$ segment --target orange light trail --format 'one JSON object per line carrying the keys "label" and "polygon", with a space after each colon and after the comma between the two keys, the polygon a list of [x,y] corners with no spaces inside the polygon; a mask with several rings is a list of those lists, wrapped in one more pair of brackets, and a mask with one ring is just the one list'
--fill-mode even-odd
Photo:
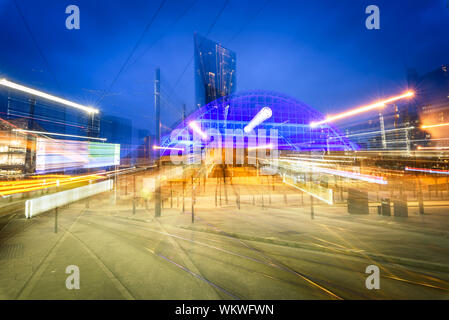
{"label": "orange light trail", "polygon": [[421,126],[422,129],[434,128],[439,127],[449,126],[449,123],[440,123],[442,124],[426,125]]}
{"label": "orange light trail", "polygon": [[91,180],[95,180],[104,179],[104,177],[99,175],[87,175],[75,177],[65,176],[58,178],[53,177],[30,180],[14,181],[8,181],[0,182],[0,195],[5,196],[39,190],[46,189],[51,187],[62,186],[71,184],[75,183],[86,182]]}
{"label": "orange light trail", "polygon": [[324,120],[316,122],[312,122],[309,126],[314,127],[337,120],[351,116],[365,112],[375,109],[385,107],[389,103],[397,101],[401,99],[408,98],[414,96],[414,91],[409,91],[404,94],[387,99],[370,105],[364,106],[333,116],[329,116]]}
{"label": "orange light trail", "polygon": [[0,196],[9,196],[15,194],[23,193],[55,187],[68,185],[76,183],[100,180],[111,174],[122,174],[135,168],[129,168],[127,169],[122,169],[104,172],[99,172],[92,174],[80,176],[71,176],[54,174],[44,175],[38,175],[30,177],[30,180],[8,181],[0,181]]}

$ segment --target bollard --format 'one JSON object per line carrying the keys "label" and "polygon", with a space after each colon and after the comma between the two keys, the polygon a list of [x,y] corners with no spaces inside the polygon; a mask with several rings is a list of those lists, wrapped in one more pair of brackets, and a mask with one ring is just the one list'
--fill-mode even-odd
{"label": "bollard", "polygon": [[284,193],[284,201],[286,205],[288,203],[287,198],[287,194]]}
{"label": "bollard", "polygon": [[136,211],[136,205],[135,200],[137,199],[133,198],[133,215],[135,215]]}
{"label": "bollard", "polygon": [[418,191],[419,213],[420,215],[424,215],[424,209],[423,196],[422,191],[420,188]]}
{"label": "bollard", "polygon": [[56,207],[55,210],[55,219],[54,232],[57,233],[58,233],[58,207]]}
{"label": "bollard", "polygon": [[438,190],[438,178],[435,178],[435,183],[436,181],[435,186],[435,193],[437,199],[439,195]]}
{"label": "bollard", "polygon": [[314,199],[313,201],[313,196],[310,197],[311,201],[311,218],[313,221],[314,217],[314,210],[313,203]]}
{"label": "bollard", "polygon": [[446,177],[446,191],[448,195],[449,193],[449,177]]}

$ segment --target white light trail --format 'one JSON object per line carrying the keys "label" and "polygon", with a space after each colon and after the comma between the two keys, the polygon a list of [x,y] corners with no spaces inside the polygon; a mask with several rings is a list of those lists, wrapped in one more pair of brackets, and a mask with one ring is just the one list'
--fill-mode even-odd
{"label": "white light trail", "polygon": [[65,134],[55,133],[46,132],[38,131],[27,130],[21,129],[14,129],[11,131],[16,132],[27,133],[36,134],[49,135],[56,136],[71,137],[75,138],[88,139],[100,141],[107,141],[107,139],[105,138],[97,138],[82,136]]}
{"label": "white light trail", "polygon": [[420,172],[436,174],[443,174],[448,175],[449,173],[449,171],[448,170],[444,170],[432,169],[421,168],[405,167],[405,170],[408,171]]}
{"label": "white light trail", "polygon": [[319,168],[318,171],[324,173],[330,174],[353,179],[355,180],[359,180],[371,183],[374,183],[384,185],[388,184],[388,181],[381,177],[368,175],[354,172],[343,171],[325,168]]}
{"label": "white light trail", "polygon": [[330,205],[333,205],[332,196],[332,189],[328,189],[329,191],[329,200],[319,196],[318,195],[308,191],[294,184],[288,183],[290,182],[283,181],[283,183],[300,190],[303,192],[308,194],[309,195]]}
{"label": "white light trail", "polygon": [[317,172],[327,174],[334,175],[367,182],[385,185],[389,183],[384,177],[378,176],[369,175],[356,172],[346,171],[327,168],[331,164],[323,163],[314,163],[306,161],[295,161],[283,159],[279,161],[290,163],[290,166],[284,166],[296,171],[305,172]]}
{"label": "white light trail", "polygon": [[272,109],[268,107],[263,107],[258,113],[250,122],[247,126],[244,127],[244,132],[247,133],[251,132],[252,130],[263,122],[271,117],[272,117]]}
{"label": "white light trail", "polygon": [[0,81],[0,85],[2,85],[9,88],[27,93],[36,96],[55,102],[81,110],[90,114],[92,113],[95,114],[99,113],[99,110],[94,108],[85,106],[71,101],[54,96],[40,91],[23,86],[7,80],[2,78]]}
{"label": "white light trail", "polygon": [[207,139],[207,134],[203,132],[196,122],[193,121],[189,123],[189,127],[194,131],[200,135],[204,140]]}
{"label": "white light trail", "polygon": [[269,145],[265,145],[253,147],[248,147],[248,151],[256,150],[261,149],[273,149],[273,144],[267,144]]}
{"label": "white light trail", "polygon": [[[359,133],[344,135],[341,136],[345,137],[351,137],[365,135],[372,135],[382,133],[382,132],[380,129],[379,131],[375,131]],[[415,129],[414,125],[409,127],[399,128],[394,129],[390,129],[383,131],[386,132],[403,131]],[[329,137],[329,139],[338,139],[341,137]]]}

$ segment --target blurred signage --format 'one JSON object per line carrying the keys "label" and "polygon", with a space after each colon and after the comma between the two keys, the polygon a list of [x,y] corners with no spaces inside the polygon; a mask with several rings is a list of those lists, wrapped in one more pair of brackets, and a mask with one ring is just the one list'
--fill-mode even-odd
{"label": "blurred signage", "polygon": [[156,183],[154,178],[143,178],[143,189],[148,192],[154,192],[155,190]]}
{"label": "blurred signage", "polygon": [[61,140],[42,138],[37,138],[36,145],[36,173],[43,173],[65,170],[78,169],[95,168],[120,165],[120,145],[116,144],[92,142],[81,141]]}

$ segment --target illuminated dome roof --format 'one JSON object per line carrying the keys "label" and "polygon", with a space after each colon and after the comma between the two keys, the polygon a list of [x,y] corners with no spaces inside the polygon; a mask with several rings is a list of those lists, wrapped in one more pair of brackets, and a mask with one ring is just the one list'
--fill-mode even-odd
{"label": "illuminated dome roof", "polygon": [[[257,90],[237,93],[221,98],[206,105],[194,112],[175,128],[176,132],[192,132],[188,126],[191,121],[196,121],[203,131],[211,129],[218,129],[223,137],[226,129],[244,129],[257,114],[264,108],[268,107],[272,112],[272,116],[257,126],[254,131],[265,129],[268,134],[270,129],[278,130],[279,137],[278,146],[279,150],[312,151],[329,150],[333,151],[342,150],[352,150],[359,149],[356,145],[343,136],[335,127],[328,125],[314,128],[310,127],[310,122],[325,119],[322,114],[306,104],[285,95],[274,92]],[[162,139],[161,147],[169,147],[175,143],[168,135]],[[245,137],[251,135],[246,133]]]}

